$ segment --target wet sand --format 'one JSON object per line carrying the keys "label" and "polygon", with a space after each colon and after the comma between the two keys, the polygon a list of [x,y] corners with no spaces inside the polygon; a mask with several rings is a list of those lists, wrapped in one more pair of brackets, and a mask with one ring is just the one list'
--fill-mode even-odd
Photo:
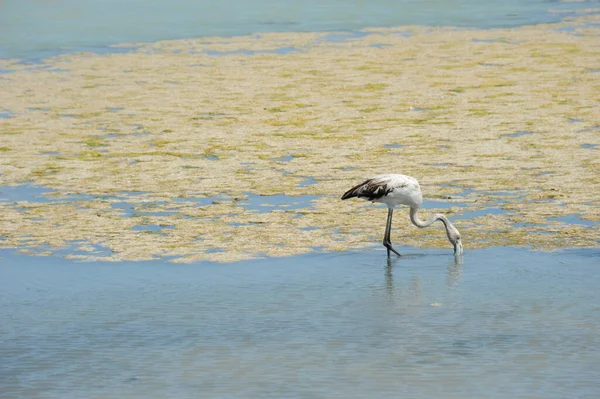
{"label": "wet sand", "polygon": [[[355,33],[276,33],[224,38],[216,37],[142,44],[124,44],[113,54],[80,53],[57,56],[39,64],[23,64],[13,60],[0,60],[0,113],[0,189],[31,183],[53,190],[48,201],[0,201],[0,247],[17,247],[45,254],[69,247],[71,257],[119,261],[166,257],[179,263],[198,260],[231,261],[256,257],[290,255],[318,250],[333,251],[379,245],[385,224],[385,210],[363,202],[338,200],[343,191],[375,173],[403,173],[419,178],[426,198],[444,206],[423,209],[423,213],[445,211],[463,234],[465,249],[500,245],[531,246],[544,249],[600,246],[599,212],[600,76],[600,16],[590,13],[557,24],[486,30],[406,26],[393,29],[370,29]],[[411,247],[449,247],[441,226],[420,230],[410,224],[406,210],[396,213],[393,241]],[[289,200],[299,197],[304,206],[259,212],[256,203],[282,193]]]}

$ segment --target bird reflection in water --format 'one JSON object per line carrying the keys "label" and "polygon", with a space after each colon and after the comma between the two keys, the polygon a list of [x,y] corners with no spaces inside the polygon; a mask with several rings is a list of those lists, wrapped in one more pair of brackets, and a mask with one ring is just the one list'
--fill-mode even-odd
{"label": "bird reflection in water", "polygon": [[461,279],[462,275],[462,271],[463,259],[462,255],[460,256],[454,256],[453,261],[448,264],[447,269],[447,287],[450,289],[455,289],[458,285]]}
{"label": "bird reflection in water", "polygon": [[[456,289],[458,286],[462,277],[463,258],[462,254],[454,257],[447,267],[446,286],[450,289]],[[386,291],[390,300],[393,300],[394,294],[394,283],[393,268],[397,262],[402,262],[402,258],[387,258],[385,268],[385,285]],[[410,284],[409,289],[414,294],[418,296],[418,292],[420,287],[420,282],[416,276],[412,276],[414,277]]]}

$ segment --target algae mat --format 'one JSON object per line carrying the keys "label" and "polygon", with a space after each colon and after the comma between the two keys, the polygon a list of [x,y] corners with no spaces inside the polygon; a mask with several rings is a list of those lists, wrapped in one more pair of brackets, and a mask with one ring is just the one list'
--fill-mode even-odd
{"label": "algae mat", "polygon": [[[131,50],[107,54],[80,53],[57,56],[35,65],[1,60],[0,193],[24,187],[48,191],[40,197],[0,197],[0,245],[41,253],[59,253],[83,259],[134,260],[166,257],[174,261],[214,260],[223,261],[301,253],[317,250],[344,250],[378,244],[384,231],[385,211],[368,203],[338,200],[345,189],[376,173],[403,173],[419,178],[425,196],[433,206],[422,212],[445,211],[461,231],[466,249],[494,245],[523,245],[545,248],[599,245],[600,139],[600,34],[598,9],[557,24],[532,26],[506,30],[477,30],[410,26],[345,33],[281,33],[120,45]],[[401,209],[395,218],[394,243],[420,247],[449,247],[441,226],[421,230],[411,225]],[[268,206],[274,198],[281,201],[277,206]]]}

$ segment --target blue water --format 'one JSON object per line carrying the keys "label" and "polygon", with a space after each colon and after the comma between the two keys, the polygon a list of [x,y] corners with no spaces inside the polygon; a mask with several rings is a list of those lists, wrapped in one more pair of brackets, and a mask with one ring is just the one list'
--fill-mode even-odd
{"label": "blue water", "polygon": [[148,42],[167,39],[193,38],[207,36],[230,36],[261,32],[356,30],[367,27],[385,27],[415,24],[432,26],[436,25],[485,28],[514,26],[558,21],[568,14],[550,13],[550,9],[559,10],[590,8],[598,4],[595,0],[567,3],[556,0],[375,0],[367,2],[356,0],[311,0],[301,1],[283,0],[279,1],[263,0],[196,1],[192,0],[102,0],[23,0],[1,2],[0,7],[0,58],[12,58],[37,60],[66,51],[119,51],[106,46],[127,42]]}
{"label": "blue water", "polygon": [[379,247],[356,252],[325,253],[224,264],[171,264],[163,262],[77,263],[54,257],[27,257],[8,250],[0,251],[0,394],[1,398],[180,398],[358,398],[461,398],[495,398],[594,399],[600,397],[600,252],[596,249],[546,253],[512,248],[469,249],[462,260],[455,260],[449,249],[433,250],[398,247],[407,257],[386,261],[385,251]]}

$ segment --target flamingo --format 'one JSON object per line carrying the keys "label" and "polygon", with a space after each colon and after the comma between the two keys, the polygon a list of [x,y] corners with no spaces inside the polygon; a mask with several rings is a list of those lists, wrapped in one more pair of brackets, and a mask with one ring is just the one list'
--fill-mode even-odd
{"label": "flamingo", "polygon": [[388,258],[390,255],[390,251],[395,253],[398,257],[402,255],[393,247],[390,239],[393,211],[396,205],[405,205],[410,207],[410,218],[412,223],[419,228],[424,228],[429,226],[438,220],[442,222],[446,230],[447,237],[454,248],[454,254],[458,256],[462,255],[463,249],[460,232],[450,223],[447,217],[442,214],[434,214],[426,221],[420,220],[417,214],[422,204],[423,200],[419,184],[415,178],[400,174],[382,174],[373,177],[354,187],[347,191],[340,199],[344,200],[355,197],[379,203],[385,203],[388,207],[388,213],[385,233],[383,243],[387,250]]}

